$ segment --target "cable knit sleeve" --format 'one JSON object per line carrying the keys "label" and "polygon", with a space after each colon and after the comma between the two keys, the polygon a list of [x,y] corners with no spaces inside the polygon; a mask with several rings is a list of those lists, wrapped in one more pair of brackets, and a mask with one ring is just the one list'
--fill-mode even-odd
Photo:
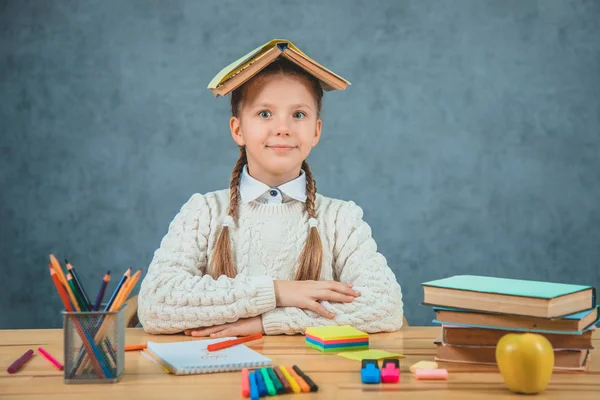
{"label": "cable knit sleeve", "polygon": [[275,296],[272,278],[267,276],[249,277],[241,274],[232,279],[224,276],[216,280],[206,273],[208,258],[208,239],[210,231],[210,209],[204,196],[196,193],[181,209],[170,225],[168,232],[162,241],[160,247],[155,253],[147,274],[142,282],[138,300],[138,317],[146,332],[156,334],[165,334],[176,333],[191,328],[218,325],[261,314],[275,308]]}
{"label": "cable knit sleeve", "polygon": [[325,301],[320,303],[328,310],[336,315],[332,321],[311,311],[292,307],[278,308],[263,315],[263,326],[267,334],[284,334],[304,333],[306,327],[328,325],[350,325],[369,333],[398,330],[403,324],[403,305],[401,288],[393,272],[388,266],[385,257],[377,251],[377,246],[372,236],[370,227],[363,219],[363,210],[353,202],[346,202],[340,208],[335,222],[334,267],[340,281],[354,284],[353,288],[361,294],[351,303],[333,303]]}

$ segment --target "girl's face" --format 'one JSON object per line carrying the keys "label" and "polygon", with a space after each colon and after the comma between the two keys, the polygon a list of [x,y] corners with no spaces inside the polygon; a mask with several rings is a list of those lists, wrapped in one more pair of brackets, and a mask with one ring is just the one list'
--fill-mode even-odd
{"label": "girl's face", "polygon": [[271,77],[265,77],[263,81],[249,87],[240,106],[239,117],[231,117],[230,128],[233,138],[238,145],[246,147],[249,172],[256,179],[270,186],[278,186],[299,176],[302,163],[308,156],[312,148],[317,145],[320,137],[322,122],[319,118],[315,99],[307,83],[302,78],[286,75],[278,75]]}

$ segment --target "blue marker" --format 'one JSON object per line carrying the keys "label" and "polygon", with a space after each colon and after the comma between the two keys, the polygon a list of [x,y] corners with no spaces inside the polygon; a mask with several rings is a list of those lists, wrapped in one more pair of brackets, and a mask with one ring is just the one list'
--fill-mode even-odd
{"label": "blue marker", "polygon": [[256,372],[254,371],[249,373],[250,391],[250,396],[251,400],[258,400],[259,398],[259,394],[257,384],[256,376]]}
{"label": "blue marker", "polygon": [[377,360],[371,359],[362,359],[361,378],[363,383],[368,384],[373,384],[380,383],[381,379],[380,371],[379,369]]}
{"label": "blue marker", "polygon": [[259,396],[263,397],[267,396],[268,392],[260,370],[256,370],[255,376],[256,378],[258,388]]}

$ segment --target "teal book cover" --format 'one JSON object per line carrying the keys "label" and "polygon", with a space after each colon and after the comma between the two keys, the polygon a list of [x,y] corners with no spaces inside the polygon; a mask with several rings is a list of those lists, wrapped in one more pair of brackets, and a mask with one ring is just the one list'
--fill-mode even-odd
{"label": "teal book cover", "polygon": [[595,292],[594,288],[590,286],[548,282],[505,278],[470,275],[458,275],[450,277],[422,283],[422,286],[427,286],[450,289],[515,296],[548,299],[559,297],[590,289],[593,291],[591,308],[595,307]]}

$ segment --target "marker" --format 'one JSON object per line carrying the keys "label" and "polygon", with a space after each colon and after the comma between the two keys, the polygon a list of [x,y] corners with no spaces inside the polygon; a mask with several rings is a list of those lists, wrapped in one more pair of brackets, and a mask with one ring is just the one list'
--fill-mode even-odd
{"label": "marker", "polygon": [[260,396],[258,391],[258,387],[256,377],[256,371],[253,371],[249,373],[250,392],[250,396],[251,400],[258,400]]}
{"label": "marker", "polygon": [[31,349],[26,352],[19,358],[12,363],[7,369],[8,373],[12,374],[16,372],[33,356],[34,352]]}
{"label": "marker", "polygon": [[399,359],[383,359],[383,367],[381,370],[381,381],[384,383],[395,383],[399,382],[400,378]]}
{"label": "marker", "polygon": [[242,375],[241,388],[242,396],[246,398],[250,396],[250,389],[249,372],[247,368],[243,368],[242,371]]}
{"label": "marker", "polygon": [[40,347],[37,349],[39,353],[56,367],[59,371],[62,371],[63,369],[63,365],[58,362],[58,361],[42,348]]}
{"label": "marker", "polygon": [[380,372],[377,360],[373,359],[362,359],[361,378],[362,382],[366,384],[373,384],[380,383],[381,379]]}
{"label": "marker", "polygon": [[224,341],[210,344],[206,347],[208,351],[214,351],[224,349],[235,345],[262,338],[262,334],[255,334],[247,336]]}
{"label": "marker", "polygon": [[310,388],[310,392],[317,392],[318,390],[318,385],[316,385],[312,379],[307,375],[296,365],[292,367],[297,374],[308,384]]}

